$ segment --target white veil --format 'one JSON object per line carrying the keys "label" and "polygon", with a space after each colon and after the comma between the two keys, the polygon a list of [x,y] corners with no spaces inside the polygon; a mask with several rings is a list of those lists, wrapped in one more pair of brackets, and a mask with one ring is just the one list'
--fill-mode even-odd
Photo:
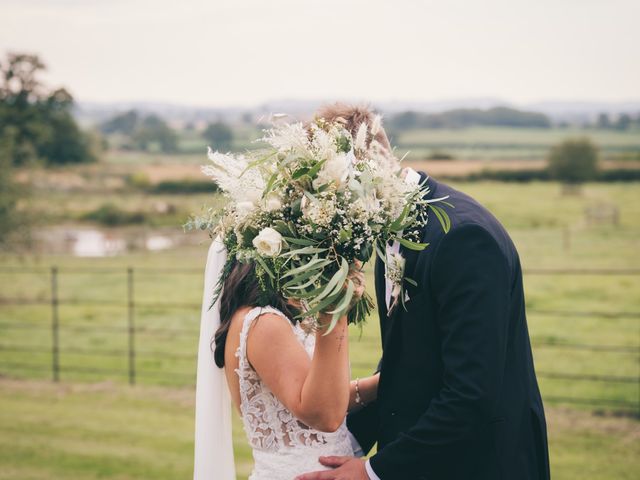
{"label": "white veil", "polygon": [[194,480],[235,480],[235,471],[232,436],[231,417],[231,401],[224,371],[216,366],[211,345],[215,333],[220,324],[220,311],[218,302],[210,309],[211,300],[226,261],[227,253],[223,244],[217,237],[212,243],[209,249],[205,271],[204,286],[197,368],[197,378],[196,391]]}

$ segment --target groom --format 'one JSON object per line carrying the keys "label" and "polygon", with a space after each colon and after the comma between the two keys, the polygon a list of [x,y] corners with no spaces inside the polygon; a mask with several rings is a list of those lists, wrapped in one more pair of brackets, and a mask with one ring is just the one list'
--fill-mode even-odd
{"label": "groom", "polygon": [[[449,197],[448,201],[455,207],[447,209],[452,225],[448,234],[444,233],[436,218],[430,218],[421,239],[429,245],[425,251],[417,252],[400,248],[406,260],[406,276],[417,281],[417,287],[407,286],[409,301],[389,313],[390,294],[381,260],[376,262],[375,285],[379,312],[383,354],[379,365],[380,379],[377,401],[348,416],[348,426],[365,454],[378,442],[378,452],[367,461],[352,457],[321,457],[320,462],[334,470],[301,475],[300,480],[389,480],[398,479],[453,480],[546,480],[550,479],[545,416],[536,378],[526,320],[522,273],[518,254],[508,234],[492,214],[470,197],[428,177],[429,198]],[[321,110],[317,115],[330,121],[342,118],[347,128],[355,132],[362,121],[372,124],[372,113],[363,108],[335,105]],[[383,129],[375,139],[390,148]]]}

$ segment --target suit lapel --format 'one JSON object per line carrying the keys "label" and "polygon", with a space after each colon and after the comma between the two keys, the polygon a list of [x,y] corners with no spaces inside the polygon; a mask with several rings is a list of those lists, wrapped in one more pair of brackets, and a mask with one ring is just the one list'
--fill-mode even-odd
{"label": "suit lapel", "polygon": [[[406,260],[405,267],[405,277],[407,277],[415,280],[414,275],[415,268],[420,252],[401,246],[400,251]],[[438,183],[433,179],[429,177],[423,172],[419,172],[421,178],[421,182],[426,182],[428,189],[428,193],[423,198],[426,200],[431,200],[434,196],[435,191]],[[427,230],[431,227],[432,222],[437,221],[431,214],[428,224],[422,231],[420,237],[420,241],[424,242],[427,234]],[[411,293],[412,286],[408,285],[407,291]]]}
{"label": "suit lapel", "polygon": [[[407,313],[400,303],[388,317],[385,316],[386,322],[383,334],[386,333],[386,339],[383,335],[383,346],[390,344],[392,336],[402,323],[402,319]],[[405,266],[405,277],[415,280],[415,270],[420,252],[401,246],[400,251],[406,261]],[[428,192],[423,198],[429,200],[433,198],[437,186],[437,182],[420,171],[421,183],[426,181],[429,188]],[[420,241],[424,241],[428,228],[433,228],[430,223],[434,220],[431,216],[427,225],[421,233]],[[415,292],[415,287],[405,284],[405,290],[409,295],[409,299]],[[383,271],[383,296],[384,294],[384,269]]]}

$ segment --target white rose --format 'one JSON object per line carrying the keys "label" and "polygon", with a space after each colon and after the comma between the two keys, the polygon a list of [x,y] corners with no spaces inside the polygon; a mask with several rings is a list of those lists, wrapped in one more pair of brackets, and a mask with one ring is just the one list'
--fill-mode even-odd
{"label": "white rose", "polygon": [[342,153],[326,161],[313,183],[314,187],[316,188],[327,183],[334,182],[339,186],[346,181],[349,175],[351,165],[351,156]]}
{"label": "white rose", "polygon": [[265,209],[268,211],[273,211],[280,210],[282,207],[282,203],[278,195],[276,194],[270,194],[266,197],[265,202]]}
{"label": "white rose", "polygon": [[260,255],[270,257],[278,256],[282,248],[282,238],[281,234],[272,228],[268,227],[260,231],[257,237],[254,238],[252,243]]}

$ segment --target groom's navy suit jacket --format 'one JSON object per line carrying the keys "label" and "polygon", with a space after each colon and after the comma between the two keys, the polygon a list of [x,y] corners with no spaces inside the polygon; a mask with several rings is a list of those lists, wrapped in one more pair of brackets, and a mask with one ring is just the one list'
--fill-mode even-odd
{"label": "groom's navy suit jacket", "polygon": [[383,352],[379,367],[380,379],[377,401],[348,417],[348,426],[366,452],[378,441],[378,453],[370,459],[372,468],[381,479],[472,480],[545,480],[550,478],[545,416],[535,373],[526,319],[521,266],[517,252],[508,234],[492,214],[470,197],[444,184],[428,179],[430,199],[447,196],[455,208],[446,208],[453,224],[446,235],[432,212],[421,238],[430,245],[421,253],[402,248],[406,261],[405,275],[418,283],[417,287],[408,286],[409,299],[405,310],[400,306],[390,315],[386,315],[384,265],[378,259],[375,275]]}

